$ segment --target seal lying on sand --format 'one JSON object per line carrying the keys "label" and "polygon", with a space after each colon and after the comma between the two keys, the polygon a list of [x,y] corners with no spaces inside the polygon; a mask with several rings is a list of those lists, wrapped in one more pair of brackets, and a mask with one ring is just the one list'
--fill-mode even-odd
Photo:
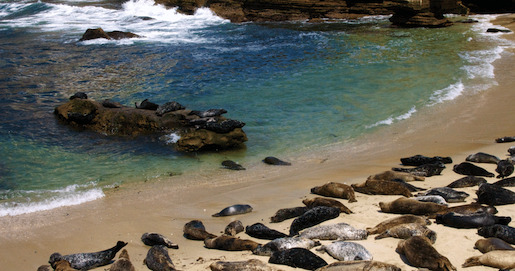
{"label": "seal lying on sand", "polygon": [[81,253],[66,255],[62,255],[58,253],[53,253],[50,257],[49,262],[51,266],[54,266],[54,263],[58,261],[63,259],[69,262],[73,268],[81,270],[85,270],[92,269],[97,267],[106,265],[110,263],[116,255],[115,254],[128,244],[119,240],[116,245],[109,249],[103,251],[90,253]]}
{"label": "seal lying on sand", "polygon": [[463,202],[469,195],[468,193],[460,191],[458,191],[448,187],[436,187],[438,188],[433,188],[427,191],[419,193],[417,196],[438,195],[443,197],[446,201],[450,203]]}
{"label": "seal lying on sand", "polygon": [[427,215],[441,211],[449,208],[446,206],[430,202],[422,202],[412,199],[402,197],[391,202],[380,202],[379,204],[381,211],[387,213],[406,214],[423,215]]}
{"label": "seal lying on sand", "polygon": [[415,155],[410,157],[402,158],[400,160],[403,165],[410,166],[420,166],[425,164],[429,164],[439,162],[446,164],[452,163],[452,158],[450,157],[443,157],[439,156],[429,157],[421,155]]}
{"label": "seal lying on sand", "polygon": [[309,210],[305,213],[293,221],[290,227],[290,236],[296,235],[302,230],[316,225],[328,220],[338,217],[340,213],[340,209],[332,207],[320,206],[319,207],[315,207]]}
{"label": "seal lying on sand", "polygon": [[257,248],[260,244],[251,240],[241,239],[231,236],[227,236],[223,235],[221,236],[204,240],[205,247],[211,249],[216,249],[230,251],[241,251],[248,250],[252,251]]}
{"label": "seal lying on sand", "polygon": [[174,265],[168,253],[168,249],[164,246],[161,245],[151,246],[143,262],[149,269],[154,271],[161,270],[176,270]]}
{"label": "seal lying on sand", "polygon": [[317,249],[317,251],[326,252],[334,258],[341,261],[366,260],[372,260],[372,256],[370,252],[364,247],[360,244],[352,242],[344,241],[337,241],[328,245],[324,245]]}
{"label": "seal lying on sand", "polygon": [[457,214],[451,212],[443,215],[436,215],[436,223],[456,228],[477,228],[497,224],[506,225],[511,222],[511,217],[505,217],[497,216],[487,213],[471,214],[467,215]]}
{"label": "seal lying on sand", "polygon": [[467,176],[462,178],[461,178],[447,185],[447,187],[454,188],[460,188],[477,186],[483,183],[484,183],[488,182],[483,178],[481,177],[471,176]]}
{"label": "seal lying on sand", "polygon": [[287,250],[277,251],[272,254],[269,260],[269,263],[279,264],[311,270],[315,270],[328,264],[327,262],[312,252],[306,249],[302,248],[293,248]]}
{"label": "seal lying on sand", "polygon": [[177,249],[180,247],[164,236],[160,234],[156,233],[144,233],[141,238],[142,242],[146,245],[149,246],[159,245],[163,245],[169,248]]}
{"label": "seal lying on sand", "polygon": [[217,236],[206,231],[205,227],[201,221],[197,220],[193,220],[187,223],[186,223],[183,229],[185,239],[186,238],[192,240],[204,240],[208,238],[213,238]]}
{"label": "seal lying on sand", "polygon": [[492,184],[485,183],[480,185],[478,190],[476,192],[477,198],[477,202],[494,206],[495,205],[504,205],[511,204],[515,203],[515,192]]}
{"label": "seal lying on sand", "polygon": [[253,249],[253,254],[263,256],[271,256],[272,253],[276,251],[285,250],[293,248],[301,248],[310,249],[321,244],[319,241],[314,241],[310,239],[301,237],[286,237],[284,238],[279,238],[271,241],[262,246],[258,246],[254,251]]}
{"label": "seal lying on sand", "polygon": [[498,143],[513,142],[515,141],[515,136],[507,136],[505,137],[501,137],[494,140]]}
{"label": "seal lying on sand", "polygon": [[429,215],[428,218],[436,218],[436,215],[443,215],[447,213],[453,212],[457,214],[466,215],[482,213],[496,214],[497,213],[497,209],[495,207],[491,206],[485,206],[478,203],[473,203],[469,204],[466,204],[457,206],[449,207],[448,209],[440,211],[436,213]]}
{"label": "seal lying on sand", "polygon": [[497,165],[496,172],[500,174],[496,177],[498,178],[502,178],[506,177],[510,175],[514,172],[514,166],[510,160],[511,159],[504,159],[506,160],[501,160]]}
{"label": "seal lying on sand", "polygon": [[511,244],[515,244],[515,228],[508,226],[495,224],[497,225],[494,225],[482,227],[478,229],[478,233],[480,236],[487,237],[495,237],[503,240]]}
{"label": "seal lying on sand", "polygon": [[479,256],[468,258],[462,266],[462,267],[466,267],[483,265],[492,267],[504,270],[515,268],[515,251],[511,250],[494,250],[496,251],[491,251]]}
{"label": "seal lying on sand", "polygon": [[339,208],[341,212],[348,214],[352,214],[352,211],[339,201],[334,199],[327,198],[321,197],[317,197],[310,199],[306,199],[302,201],[308,208],[313,208],[319,206],[323,206]]}
{"label": "seal lying on sand", "polygon": [[426,225],[430,225],[431,223],[428,219],[416,215],[406,214],[407,215],[403,215],[388,219],[376,225],[375,227],[366,229],[369,234],[373,234],[382,233],[389,229],[402,224],[413,223],[414,223],[425,226]]}
{"label": "seal lying on sand", "polygon": [[348,202],[355,202],[357,201],[355,197],[354,190],[351,186],[345,184],[333,182],[329,182],[321,186],[316,186],[311,189],[311,193],[316,194],[323,196],[339,198],[346,199],[348,199]]}
{"label": "seal lying on sand", "polygon": [[436,240],[437,235],[434,231],[429,229],[424,225],[416,223],[408,223],[406,224],[401,224],[393,227],[376,236],[375,239],[381,239],[385,238],[390,237],[401,239],[407,239],[413,236],[425,236],[434,244]]}
{"label": "seal lying on sand", "polygon": [[489,172],[483,168],[480,167],[475,165],[468,162],[462,162],[462,163],[455,165],[454,164],[453,171],[456,173],[463,175],[483,176],[486,177],[492,177],[496,176],[493,173]]}
{"label": "seal lying on sand", "polygon": [[422,202],[431,202],[443,205],[448,206],[446,199],[439,195],[426,195],[424,196],[418,196],[414,197],[414,199]]}
{"label": "seal lying on sand", "polygon": [[381,271],[401,271],[401,268],[394,265],[377,261],[339,261],[330,264],[321,268],[317,269],[317,271],[343,271],[347,270],[352,271],[370,271],[374,270]]}
{"label": "seal lying on sand", "polygon": [[262,160],[265,164],[274,165],[284,165],[288,166],[292,164],[290,162],[286,162],[275,157],[270,156],[268,157],[267,157]]}
{"label": "seal lying on sand", "polygon": [[286,208],[280,209],[276,212],[274,216],[270,218],[271,223],[278,223],[283,221],[289,219],[301,216],[302,215],[307,212],[310,208],[306,207],[294,207],[292,208]]}
{"label": "seal lying on sand", "polygon": [[134,266],[130,260],[128,253],[126,249],[123,249],[120,254],[118,258],[111,266],[109,270],[110,271],[136,271],[135,267]]}
{"label": "seal lying on sand", "polygon": [[237,220],[233,221],[227,225],[224,231],[225,234],[232,236],[234,236],[241,232],[243,232],[245,229],[241,221],[240,220]]}
{"label": "seal lying on sand", "polygon": [[434,163],[424,164],[416,167],[414,168],[395,168],[397,167],[392,168],[393,171],[406,172],[415,175],[419,176],[430,177],[436,175],[440,175],[442,171],[446,168],[443,162],[436,162]]}
{"label": "seal lying on sand", "polygon": [[[79,269],[76,269],[72,268],[70,263],[68,261],[64,260],[60,260],[56,262],[52,265],[54,271],[76,271]],[[48,269],[49,271],[52,269]],[[38,270],[39,271],[39,267]]]}
{"label": "seal lying on sand", "polygon": [[243,214],[251,212],[253,209],[250,205],[244,204],[237,204],[225,208],[219,212],[212,215],[214,217],[229,216]]}
{"label": "seal lying on sand", "polygon": [[401,240],[398,244],[396,251],[398,253],[405,256],[407,260],[411,265],[416,267],[427,268],[431,270],[457,270],[446,257],[442,255],[432,246],[430,241],[428,238],[421,236],[413,236],[406,240]]}
{"label": "seal lying on sand", "polygon": [[287,237],[288,235],[279,231],[271,229],[263,224],[261,223],[255,223],[255,224],[248,226],[247,226],[245,231],[249,236],[260,239],[273,240],[279,238]]}
{"label": "seal lying on sand", "polygon": [[476,241],[474,248],[478,249],[480,252],[485,253],[495,250],[515,250],[515,248],[513,247],[508,243],[501,239],[494,237],[489,237],[491,238],[486,238]]}
{"label": "seal lying on sand", "polygon": [[259,260],[255,259],[251,259],[246,261],[237,261],[233,262],[219,261],[212,263],[210,266],[211,271],[247,271],[245,270],[252,271],[274,271],[277,270],[267,265],[263,262]]}
{"label": "seal lying on sand", "polygon": [[221,163],[223,167],[224,168],[232,170],[245,170],[245,168],[239,164],[231,160],[225,160]]}
{"label": "seal lying on sand", "polygon": [[404,181],[407,182],[420,181],[424,181],[425,179],[424,177],[411,174],[403,172],[388,170],[389,171],[384,171],[384,172],[369,176],[368,178],[380,180],[390,181],[395,179],[399,179]]}
{"label": "seal lying on sand", "polygon": [[502,160],[496,156],[482,152],[477,152],[479,153],[472,154],[468,156],[467,156],[465,160],[469,162],[484,163],[490,163],[497,164],[497,163]]}
{"label": "seal lying on sand", "polygon": [[305,229],[301,233],[300,231],[299,237],[311,239],[328,240],[362,240],[367,239],[368,234],[366,230],[358,229],[355,228],[346,223],[336,223],[338,224],[325,225],[321,225]]}
{"label": "seal lying on sand", "polygon": [[504,187],[515,187],[515,177],[511,177],[509,178],[503,179],[498,181],[492,184],[499,186]]}
{"label": "seal lying on sand", "polygon": [[358,184],[351,184],[352,188],[357,192],[365,194],[378,195],[402,195],[408,197],[412,196],[410,189],[405,186],[401,183],[396,181],[387,181],[375,179],[369,177],[364,183]]}

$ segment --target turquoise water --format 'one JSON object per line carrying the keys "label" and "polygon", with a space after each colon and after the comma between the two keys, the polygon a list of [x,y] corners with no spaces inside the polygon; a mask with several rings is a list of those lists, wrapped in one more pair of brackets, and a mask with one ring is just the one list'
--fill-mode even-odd
{"label": "turquoise water", "polygon": [[[64,1],[12,1],[0,3],[0,111],[0,148],[3,158],[0,162],[0,216],[13,215],[80,203],[104,196],[103,189],[126,183],[150,180],[163,176],[219,168],[221,160],[232,159],[244,164],[258,161],[267,156],[290,157],[298,153],[357,138],[378,128],[412,117],[422,108],[486,90],[495,83],[492,63],[507,44],[497,35],[484,35],[490,16],[477,17],[480,23],[471,25],[459,24],[443,29],[392,29],[386,16],[364,18],[360,20],[313,24],[303,22],[266,24],[232,24],[202,9],[192,16],[181,15],[145,0],[115,1]],[[123,138],[70,129],[57,123],[52,110],[77,91],[83,91],[95,100],[112,99],[128,106],[147,98],[156,103],[176,101],[191,109],[225,108],[227,117],[243,121],[249,139],[244,150],[219,153],[177,153],[172,145],[157,137]],[[145,37],[120,41],[78,41],[85,29],[97,27],[110,31],[117,30],[134,32]]]}

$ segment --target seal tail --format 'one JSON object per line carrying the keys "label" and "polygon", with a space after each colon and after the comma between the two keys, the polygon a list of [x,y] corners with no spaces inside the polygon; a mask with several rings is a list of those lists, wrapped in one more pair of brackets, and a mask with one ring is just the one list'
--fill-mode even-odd
{"label": "seal tail", "polygon": [[462,266],[463,267],[477,266],[482,265],[479,260],[479,256],[475,256],[475,257],[468,258]]}

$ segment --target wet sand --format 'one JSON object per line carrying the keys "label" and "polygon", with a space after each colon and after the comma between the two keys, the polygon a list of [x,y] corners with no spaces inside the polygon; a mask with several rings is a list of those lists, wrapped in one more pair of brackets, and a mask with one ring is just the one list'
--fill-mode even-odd
{"label": "wet sand", "polygon": [[[209,270],[209,265],[217,260],[238,261],[254,258],[267,263],[268,257],[256,256],[249,252],[231,252],[206,249],[202,241],[191,241],[182,236],[184,224],[194,219],[202,220],[208,231],[214,234],[221,234],[227,224],[234,220],[241,220],[245,226],[260,222],[274,229],[287,233],[292,220],[271,224],[268,219],[280,208],[302,206],[302,199],[314,197],[309,188],[332,181],[350,184],[364,182],[368,176],[399,166],[399,158],[420,154],[428,156],[450,156],[454,161],[438,176],[430,177],[413,185],[425,188],[444,186],[462,177],[452,171],[452,165],[465,161],[467,155],[481,151],[505,158],[511,143],[496,144],[494,138],[515,135],[514,117],[515,49],[504,51],[502,58],[494,62],[497,86],[476,95],[465,95],[443,105],[434,106],[401,123],[382,128],[374,134],[346,144],[332,146],[327,149],[289,159],[294,165],[287,167],[277,167],[260,164],[254,165],[243,171],[220,170],[191,176],[176,176],[106,191],[106,197],[89,203],[31,214],[0,218],[0,261],[2,270],[34,270],[46,263],[53,252],[65,254],[103,250],[115,245],[118,240],[128,242],[127,249],[136,270],[149,270],[142,262],[149,248],[141,242],[140,237],[144,232],[159,232],[179,245],[179,250],[169,249],[170,256],[178,270]],[[490,267],[461,268],[466,258],[481,254],[472,247],[480,237],[475,229],[455,229],[434,223],[428,227],[438,233],[437,240],[434,246],[441,254],[445,255],[458,270],[498,270]],[[378,202],[394,200],[400,196],[373,196],[356,193],[357,202],[341,201],[355,213],[349,215],[345,214],[323,224],[345,222],[357,228],[371,227],[384,220],[397,215],[380,212]],[[414,270],[394,251],[400,240],[391,238],[376,240],[371,235],[367,240],[357,241],[371,252],[375,260],[395,264],[405,270]],[[242,215],[216,218],[211,215],[232,204],[251,204],[253,212]],[[498,17],[494,23],[515,30],[515,15]],[[497,206],[499,216],[514,216],[515,205]],[[476,187],[458,189],[470,194],[465,203],[474,202]],[[495,172],[495,164],[478,164],[491,172]],[[240,232],[241,239],[251,239],[264,244],[267,240],[258,240]],[[328,255],[316,253],[330,263],[337,261]],[[283,270],[295,270],[287,266],[270,265]],[[514,39],[514,34],[506,34],[506,38]],[[486,178],[491,184],[498,179]],[[108,265],[94,270],[106,270]]]}

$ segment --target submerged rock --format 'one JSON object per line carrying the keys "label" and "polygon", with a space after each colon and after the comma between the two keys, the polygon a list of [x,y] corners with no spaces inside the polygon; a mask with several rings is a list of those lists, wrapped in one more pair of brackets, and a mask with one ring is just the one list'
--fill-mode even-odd
{"label": "submerged rock", "polygon": [[79,41],[83,41],[102,38],[104,39],[113,40],[117,40],[127,38],[134,38],[141,37],[138,35],[130,32],[116,31],[106,32],[101,28],[98,28],[94,29],[87,29]]}

